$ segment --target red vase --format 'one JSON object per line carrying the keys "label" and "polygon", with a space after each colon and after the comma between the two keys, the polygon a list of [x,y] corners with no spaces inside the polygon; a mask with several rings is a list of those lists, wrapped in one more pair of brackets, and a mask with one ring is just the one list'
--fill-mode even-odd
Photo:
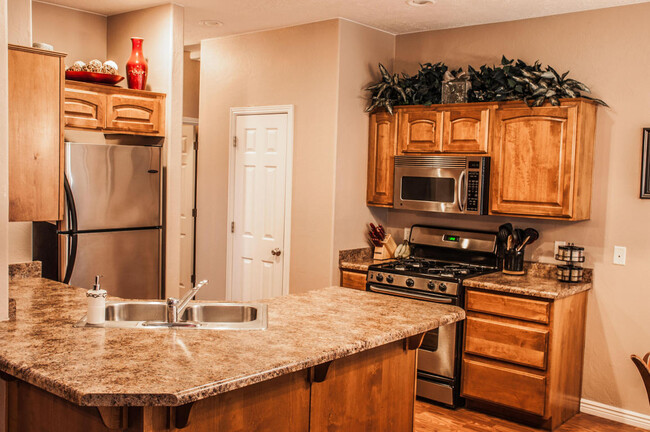
{"label": "red vase", "polygon": [[131,89],[144,90],[146,85],[148,70],[148,65],[142,50],[143,38],[133,37],[131,38],[132,44],[132,53],[126,65],[126,71],[128,87]]}

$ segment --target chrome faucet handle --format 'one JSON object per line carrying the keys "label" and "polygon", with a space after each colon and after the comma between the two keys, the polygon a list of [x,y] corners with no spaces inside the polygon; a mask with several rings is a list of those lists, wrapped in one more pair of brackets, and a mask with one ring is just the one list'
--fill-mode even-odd
{"label": "chrome faucet handle", "polygon": [[177,322],[183,314],[185,310],[188,306],[190,301],[199,290],[208,283],[208,280],[201,281],[189,291],[179,300],[172,298],[167,299],[168,309],[168,315],[170,312],[170,300],[174,300],[177,302],[174,304],[175,310],[175,315],[176,319],[172,322]]}
{"label": "chrome faucet handle", "polygon": [[180,304],[180,300],[172,297],[169,297],[166,302],[167,308],[167,323],[176,323],[178,320],[178,305]]}

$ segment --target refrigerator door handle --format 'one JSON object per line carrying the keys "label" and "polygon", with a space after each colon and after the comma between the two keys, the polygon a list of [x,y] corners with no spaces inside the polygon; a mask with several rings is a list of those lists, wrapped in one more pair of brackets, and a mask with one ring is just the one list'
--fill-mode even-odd
{"label": "refrigerator door handle", "polygon": [[73,195],[67,176],[64,176],[64,186],[66,203],[68,208],[68,225],[69,229],[68,234],[69,238],[68,249],[68,256],[65,274],[62,282],[66,284],[70,282],[75,263],[77,251],[77,235],[76,233],[78,228],[77,221],[77,213]]}

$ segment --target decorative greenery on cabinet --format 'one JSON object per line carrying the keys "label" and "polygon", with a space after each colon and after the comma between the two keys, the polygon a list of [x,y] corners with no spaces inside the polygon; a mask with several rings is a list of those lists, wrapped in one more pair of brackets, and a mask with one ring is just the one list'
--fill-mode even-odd
{"label": "decorative greenery on cabinet", "polygon": [[443,82],[465,75],[469,77],[471,85],[467,95],[469,102],[482,102],[523,100],[530,106],[542,106],[547,99],[554,106],[560,105],[559,99],[580,97],[593,100],[599,104],[607,106],[604,101],[587,96],[583,93],[591,93],[590,89],[582,83],[568,77],[569,71],[560,74],[551,66],[543,67],[539,60],[530,65],[521,60],[510,60],[503,56],[499,66],[482,65],[478,70],[469,65],[466,73],[460,68],[452,71],[442,62],[421,64],[419,70],[415,75],[399,74],[392,74],[380,63],[379,68],[382,77],[380,81],[366,88],[371,94],[367,111],[372,111],[377,108],[384,108],[392,114],[394,105],[431,105],[440,103]]}

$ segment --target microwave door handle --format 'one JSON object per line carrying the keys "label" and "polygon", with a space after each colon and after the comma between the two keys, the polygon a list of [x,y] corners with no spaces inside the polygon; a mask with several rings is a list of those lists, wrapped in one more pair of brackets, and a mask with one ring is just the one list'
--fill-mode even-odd
{"label": "microwave door handle", "polygon": [[465,208],[466,195],[467,195],[465,186],[465,179],[466,171],[462,171],[459,178],[457,194],[459,211],[464,212]]}

